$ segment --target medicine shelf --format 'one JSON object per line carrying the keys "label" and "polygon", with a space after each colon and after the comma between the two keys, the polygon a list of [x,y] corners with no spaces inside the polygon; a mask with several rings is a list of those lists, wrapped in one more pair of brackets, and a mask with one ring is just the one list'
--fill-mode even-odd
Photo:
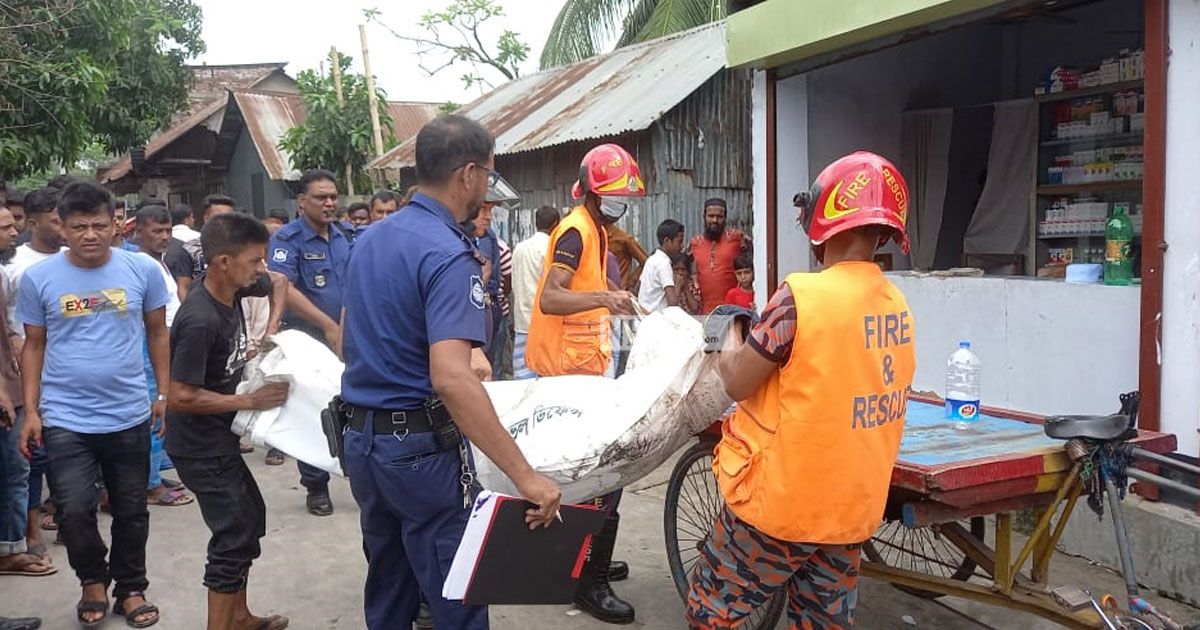
{"label": "medicine shelf", "polygon": [[1143,180],[1114,180],[1116,181],[1098,182],[1079,184],[1049,185],[1041,185],[1037,187],[1037,195],[1042,196],[1058,196],[1087,193],[1114,191],[1131,191],[1142,190]]}
{"label": "medicine shelf", "polygon": [[1035,100],[1042,103],[1062,101],[1135,89],[1142,89],[1145,83],[1141,78],[1136,80],[1124,81],[1092,87],[1060,92],[1035,95]]}
{"label": "medicine shelf", "polygon": [[1108,144],[1119,145],[1125,142],[1142,142],[1145,134],[1141,131],[1097,136],[1047,140],[1041,143],[1042,147],[1067,146],[1105,145]]}

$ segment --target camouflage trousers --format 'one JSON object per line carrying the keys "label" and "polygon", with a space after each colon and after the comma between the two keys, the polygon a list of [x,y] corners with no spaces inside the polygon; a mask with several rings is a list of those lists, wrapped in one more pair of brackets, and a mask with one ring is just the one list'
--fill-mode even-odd
{"label": "camouflage trousers", "polygon": [[765,606],[780,588],[787,589],[789,627],[794,630],[835,630],[852,627],[857,595],[856,589],[861,545],[820,545],[780,541],[764,534],[736,518],[726,506],[718,518],[712,535],[703,548],[692,573],[687,603],[688,622],[691,628],[714,629],[738,628],[753,611]]}

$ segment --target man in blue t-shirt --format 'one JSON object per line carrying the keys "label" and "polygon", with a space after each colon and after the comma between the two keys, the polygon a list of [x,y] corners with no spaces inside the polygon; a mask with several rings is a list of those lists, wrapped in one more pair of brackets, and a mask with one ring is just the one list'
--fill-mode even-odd
{"label": "man in blue t-shirt", "polygon": [[[16,317],[25,327],[26,339],[21,358],[26,416],[19,443],[27,458],[30,442],[46,447],[49,464],[49,484],[57,506],[57,520],[72,564],[84,591],[76,613],[84,625],[94,625],[107,615],[107,586],[115,581],[113,612],[142,628],[157,621],[159,609],[145,600],[147,581],[145,563],[149,518],[146,496],[151,431],[165,432],[166,396],[160,393],[155,401],[148,400],[143,362],[143,340],[147,342],[159,392],[169,391],[169,341],[164,312],[168,297],[166,285],[154,259],[111,247],[114,231],[112,201],[108,191],[88,181],[67,185],[57,207],[68,249],[27,269],[20,284]],[[97,527],[97,472],[105,481],[113,518],[111,553],[108,557]]]}

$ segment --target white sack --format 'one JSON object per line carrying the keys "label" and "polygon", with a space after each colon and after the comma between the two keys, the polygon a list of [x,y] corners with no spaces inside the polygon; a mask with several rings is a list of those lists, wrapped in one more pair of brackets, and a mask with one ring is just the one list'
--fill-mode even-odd
{"label": "white sack", "polygon": [[[502,425],[508,429],[533,467],[562,485],[564,502],[580,502],[626,486],[649,474],[694,435],[721,417],[730,405],[715,369],[716,355],[705,355],[701,323],[675,307],[642,320],[624,375],[616,381],[597,376],[568,376],[484,383]],[[271,339],[277,346],[248,371],[248,381],[238,389],[284,378],[293,384],[293,395],[282,409],[265,412],[239,412],[234,431],[250,434],[255,444],[266,444],[323,469],[340,473],[335,460],[329,457],[317,414],[338,391],[342,365],[324,345],[302,333],[289,330]],[[474,451],[479,479],[486,489],[508,493],[517,492],[508,479],[478,449]]]}
{"label": "white sack", "polygon": [[271,382],[289,382],[290,394],[284,406],[264,411],[239,411],[232,425],[233,432],[250,438],[255,445],[278,449],[291,456],[333,474],[342,475],[338,461],[330,454],[320,422],[320,413],[339,392],[344,365],[326,346],[307,334],[297,330],[287,330],[274,335],[271,340],[275,347],[249,364],[237,391],[243,393],[254,391]]}

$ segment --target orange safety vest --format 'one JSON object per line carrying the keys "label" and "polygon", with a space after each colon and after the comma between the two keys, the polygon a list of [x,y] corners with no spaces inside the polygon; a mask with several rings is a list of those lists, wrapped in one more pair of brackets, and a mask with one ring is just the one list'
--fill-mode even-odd
{"label": "orange safety vest", "polygon": [[701,298],[702,314],[707,314],[722,304],[729,289],[738,285],[733,264],[741,249],[744,237],[742,232],[727,228],[716,242],[710,241],[702,234],[693,237],[691,246]]}
{"label": "orange safety vest", "polygon": [[527,367],[541,376],[553,376],[573,374],[604,375],[611,359],[611,330],[608,309],[600,308],[566,316],[549,315],[542,311],[541,300],[559,238],[569,229],[577,229],[582,238],[583,246],[578,266],[567,287],[571,292],[607,291],[607,256],[601,255],[607,248],[607,237],[604,230],[595,225],[585,207],[577,206],[563,219],[552,233],[534,300],[526,344],[525,360]]}
{"label": "orange safety vest", "polygon": [[873,262],[839,263],[819,273],[792,274],[785,279],[796,301],[796,333],[790,357],[749,399],[738,404],[735,414],[724,423],[713,466],[723,497],[735,516],[762,532],[780,540],[818,544],[857,544],[873,536],[883,516],[893,468],[904,431],[907,399],[915,370],[913,318],[905,298]]}

